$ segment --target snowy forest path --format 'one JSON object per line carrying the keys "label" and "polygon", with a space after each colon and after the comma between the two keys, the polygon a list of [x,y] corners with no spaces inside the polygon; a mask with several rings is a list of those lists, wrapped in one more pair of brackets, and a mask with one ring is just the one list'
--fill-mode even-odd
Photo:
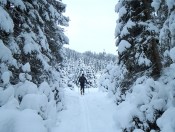
{"label": "snowy forest path", "polygon": [[82,118],[83,124],[83,129],[84,127],[83,131],[86,132],[90,132],[91,130],[91,126],[89,116],[90,116],[89,113],[88,106],[86,105],[88,105],[83,97],[82,98],[81,100],[80,98],[80,103],[81,107],[80,107],[82,115],[84,116],[82,116],[83,120]]}
{"label": "snowy forest path", "polygon": [[114,117],[115,109],[116,106],[111,99],[107,97],[106,93],[100,92],[99,92],[97,88],[93,88],[87,89],[85,91],[85,95],[80,95],[80,94],[77,87],[74,91],[69,89],[65,89],[65,97],[66,109],[58,113],[58,122],[57,127],[53,128],[52,132],[116,132],[115,125]]}

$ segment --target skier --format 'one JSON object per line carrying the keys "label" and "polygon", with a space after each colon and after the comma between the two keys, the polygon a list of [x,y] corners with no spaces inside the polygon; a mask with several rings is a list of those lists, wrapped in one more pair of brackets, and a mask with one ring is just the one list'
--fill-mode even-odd
{"label": "skier", "polygon": [[81,96],[83,94],[84,96],[84,86],[86,82],[87,84],[87,80],[84,76],[84,74],[82,74],[82,75],[79,79],[80,86],[81,88],[80,87]]}

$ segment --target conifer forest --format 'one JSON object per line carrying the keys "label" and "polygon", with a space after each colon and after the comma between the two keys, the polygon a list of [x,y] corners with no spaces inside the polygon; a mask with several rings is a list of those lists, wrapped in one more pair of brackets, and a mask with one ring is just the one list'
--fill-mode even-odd
{"label": "conifer forest", "polygon": [[[65,15],[67,6],[63,0],[0,0],[0,132],[175,132],[175,31],[175,0],[117,0],[114,6],[116,15],[116,26],[114,30],[114,34],[116,50],[116,55],[104,52],[99,53],[88,51],[81,53],[72,49],[65,47],[67,44],[71,45],[71,42],[65,32],[65,28],[69,26],[70,17]],[[81,96],[80,91],[79,77],[84,74],[87,80],[85,87],[85,94]],[[110,45],[110,43],[104,43],[100,45]]]}

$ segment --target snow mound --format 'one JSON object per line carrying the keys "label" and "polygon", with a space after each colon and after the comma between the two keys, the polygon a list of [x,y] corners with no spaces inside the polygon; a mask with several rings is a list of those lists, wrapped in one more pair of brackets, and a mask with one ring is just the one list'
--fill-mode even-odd
{"label": "snow mound", "polygon": [[15,110],[7,110],[9,109],[2,110],[1,108],[0,113],[0,131],[3,132],[47,132],[46,128],[45,127],[42,119],[37,113],[33,111],[28,109],[28,110],[21,111]]}
{"label": "snow mound", "polygon": [[47,119],[47,107],[48,103],[47,98],[43,93],[43,95],[33,94],[28,94],[24,96],[21,103],[20,108],[20,109],[24,110],[25,109],[31,109],[36,111],[43,119]]}
{"label": "snow mound", "polygon": [[29,94],[33,94],[38,93],[37,85],[31,82],[26,80],[24,83],[20,83],[18,87],[17,85],[17,88],[15,92],[15,97],[19,99],[22,99],[25,95]]}
{"label": "snow mound", "polygon": [[14,88],[11,86],[8,87],[4,90],[2,90],[1,86],[0,89],[0,106],[2,106],[7,103],[10,99],[14,97]]}
{"label": "snow mound", "polygon": [[165,112],[157,121],[158,126],[161,128],[161,132],[174,132],[175,130],[175,125],[174,127],[175,121],[175,117],[174,119],[175,115],[175,108],[169,108],[169,109],[165,111]]}
{"label": "snow mound", "polygon": [[7,71],[3,73],[1,77],[2,80],[4,85],[9,83],[11,74],[9,71]]}

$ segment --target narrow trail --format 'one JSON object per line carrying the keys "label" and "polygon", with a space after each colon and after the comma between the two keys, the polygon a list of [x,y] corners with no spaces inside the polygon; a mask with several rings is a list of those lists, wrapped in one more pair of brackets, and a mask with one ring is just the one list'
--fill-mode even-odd
{"label": "narrow trail", "polygon": [[65,94],[66,110],[61,111],[63,112],[58,113],[58,120],[57,127],[53,128],[52,132],[116,132],[114,119],[115,107],[116,107],[112,100],[107,97],[106,93],[100,92],[99,92],[97,88],[91,88],[85,90],[85,95],[81,96],[77,88],[73,91],[68,89],[66,89]]}
{"label": "narrow trail", "polygon": [[80,102],[81,106],[81,113],[84,115],[82,116],[83,120],[82,118],[83,124],[83,128],[84,130],[82,131],[87,132],[91,132],[91,126],[89,117],[89,115],[90,117],[89,112],[86,101],[85,100],[83,96],[81,100],[80,99],[81,104]]}

